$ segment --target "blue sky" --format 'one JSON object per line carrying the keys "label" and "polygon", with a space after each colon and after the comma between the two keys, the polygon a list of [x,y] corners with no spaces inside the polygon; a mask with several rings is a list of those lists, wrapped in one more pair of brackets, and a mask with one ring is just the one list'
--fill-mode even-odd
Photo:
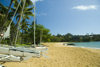
{"label": "blue sky", "polygon": [[[36,5],[37,3],[37,23],[40,24],[44,25],[46,28],[50,29],[51,33],[56,35],[57,34],[64,34],[68,33],[77,34],[84,34],[89,33],[100,34],[100,30],[99,32],[100,26],[100,0],[37,0]],[[4,0],[5,3],[6,0]]]}
{"label": "blue sky", "polygon": [[37,2],[37,5],[38,9],[37,9],[40,13],[40,14],[44,13],[42,14],[47,14],[45,15],[38,16],[38,23],[42,24],[46,27],[50,29],[52,34],[59,34],[57,33],[64,34],[69,33],[76,34],[80,34],[93,33],[98,34],[100,33],[99,28],[100,30],[100,8],[99,10],[100,4],[99,6],[100,1],[98,0],[45,0],[41,2]]}

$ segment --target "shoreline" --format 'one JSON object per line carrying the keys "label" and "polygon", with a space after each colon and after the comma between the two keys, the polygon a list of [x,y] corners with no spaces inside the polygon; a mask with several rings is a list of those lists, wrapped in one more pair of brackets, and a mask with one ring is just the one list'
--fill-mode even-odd
{"label": "shoreline", "polygon": [[[77,43],[92,43],[92,42],[66,42],[66,43],[62,42],[63,44],[65,44],[65,46],[71,46],[71,47],[90,48],[90,49],[100,49],[100,47],[98,48],[98,47],[84,46],[84,45],[77,46]],[[66,44],[71,43],[76,45],[66,45]],[[95,41],[95,42],[100,42],[100,41]],[[76,43],[76,44],[75,43]],[[95,44],[94,44],[95,45]]]}
{"label": "shoreline", "polygon": [[68,47],[74,47],[83,48],[94,49],[100,50],[100,48],[96,48],[88,47],[80,46],[82,47],[76,46],[65,46]]}

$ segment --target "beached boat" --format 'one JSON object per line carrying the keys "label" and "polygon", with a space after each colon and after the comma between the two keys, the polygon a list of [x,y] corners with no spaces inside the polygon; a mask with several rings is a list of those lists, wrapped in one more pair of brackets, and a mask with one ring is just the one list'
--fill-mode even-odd
{"label": "beached boat", "polygon": [[71,43],[66,44],[69,45],[76,45],[72,43]]}
{"label": "beached boat", "polygon": [[76,45],[73,43],[63,43],[63,45],[67,46],[71,45],[72,46]]}
{"label": "beached boat", "polygon": [[7,66],[0,65],[0,67],[5,67]]}
{"label": "beached boat", "polygon": [[20,59],[22,58],[17,56],[11,55],[0,55],[0,61],[5,62],[9,62],[14,61],[14,62],[22,60]]}

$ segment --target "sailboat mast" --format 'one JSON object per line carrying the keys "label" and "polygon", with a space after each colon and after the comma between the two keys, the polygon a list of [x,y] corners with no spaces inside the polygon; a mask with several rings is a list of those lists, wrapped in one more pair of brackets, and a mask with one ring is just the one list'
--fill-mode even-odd
{"label": "sailboat mast", "polygon": [[35,13],[36,11],[35,7],[36,7],[35,1],[34,3],[34,46],[36,46],[35,36],[36,26],[35,22],[36,24],[36,13]]}

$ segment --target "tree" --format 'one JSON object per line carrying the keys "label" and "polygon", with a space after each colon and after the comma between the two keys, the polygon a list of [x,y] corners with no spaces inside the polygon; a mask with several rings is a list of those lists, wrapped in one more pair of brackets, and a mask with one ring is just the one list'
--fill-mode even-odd
{"label": "tree", "polygon": [[[30,16],[34,16],[32,12],[33,7],[29,8],[30,4],[31,6],[30,2],[32,1],[28,0],[23,0],[21,3],[20,7],[19,7],[16,15],[17,25],[16,23],[17,30],[16,34],[15,43],[16,44],[18,33],[19,29],[18,31],[20,24],[21,20],[26,19],[24,20],[29,19],[30,19]],[[17,0],[14,6],[15,9],[13,10],[15,10],[19,2]]]}
{"label": "tree", "polygon": [[20,37],[21,37],[21,43],[23,43],[25,39],[25,36],[28,31],[28,27],[29,25],[27,21],[23,20],[21,24],[21,27],[22,33]]}
{"label": "tree", "polygon": [[[8,23],[8,18],[11,7],[11,6],[13,2],[13,0],[10,0],[10,3],[8,8],[5,9],[7,10],[3,9],[0,10],[5,10],[2,12],[4,12],[6,16],[4,17],[5,19],[3,21],[2,28],[1,26],[1,31],[2,33],[5,28],[5,25],[9,24]],[[0,4],[1,7],[6,8],[2,6],[4,5]]]}
{"label": "tree", "polygon": [[4,19],[6,14],[7,8],[8,7],[6,7],[0,3],[0,32],[1,30],[1,29],[4,24]]}
{"label": "tree", "polygon": [[[42,42],[46,42],[50,41],[50,36],[52,35],[48,32],[50,32],[50,30],[46,28],[42,25],[38,24],[36,24],[36,36],[35,34],[36,38],[36,44],[39,44],[40,43],[40,39],[41,35],[42,35]],[[34,35],[33,30],[34,32],[34,26],[33,28],[34,24],[34,21],[31,26],[29,27],[31,27],[28,32],[29,32],[30,40],[31,38],[31,43],[34,43],[33,40],[34,42],[33,38],[34,40]],[[42,34],[41,33],[42,31]]]}
{"label": "tree", "polygon": [[66,42],[68,42],[72,40],[72,37],[73,35],[69,33],[64,36]]}

